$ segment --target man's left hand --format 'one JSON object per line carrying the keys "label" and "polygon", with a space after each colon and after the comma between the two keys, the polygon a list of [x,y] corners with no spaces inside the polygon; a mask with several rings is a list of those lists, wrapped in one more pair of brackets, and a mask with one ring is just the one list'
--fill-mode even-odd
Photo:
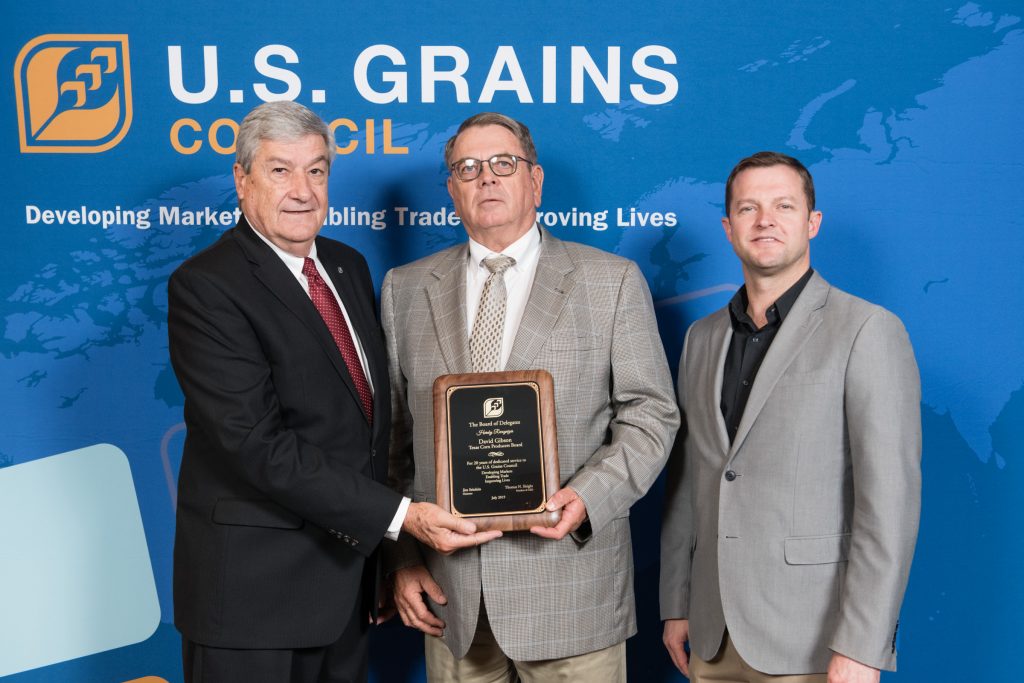
{"label": "man's left hand", "polygon": [[587,516],[586,506],[573,488],[566,487],[559,490],[549,498],[545,508],[549,511],[562,509],[561,520],[554,527],[545,527],[535,526],[530,529],[531,533],[546,538],[554,540],[560,540],[570,533],[578,529]]}
{"label": "man's left hand", "polygon": [[879,670],[856,661],[838,653],[833,653],[827,672],[827,683],[878,683],[881,675]]}

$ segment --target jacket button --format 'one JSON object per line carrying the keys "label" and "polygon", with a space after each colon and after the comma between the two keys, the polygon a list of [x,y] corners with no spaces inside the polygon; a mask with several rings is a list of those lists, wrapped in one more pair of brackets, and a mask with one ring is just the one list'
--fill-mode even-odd
{"label": "jacket button", "polygon": [[732,470],[727,470],[724,475],[726,480],[731,482],[735,480],[737,476],[737,474]]}

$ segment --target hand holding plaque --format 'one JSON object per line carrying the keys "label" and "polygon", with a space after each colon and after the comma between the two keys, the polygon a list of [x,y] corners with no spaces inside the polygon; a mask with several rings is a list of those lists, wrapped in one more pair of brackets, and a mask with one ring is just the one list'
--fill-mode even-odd
{"label": "hand holding plaque", "polygon": [[549,373],[543,370],[447,375],[436,378],[433,387],[435,430],[435,463],[438,506],[457,517],[469,519],[481,530],[519,531],[538,526],[549,527],[559,523],[560,511],[547,511],[544,504],[559,487],[553,381]]}

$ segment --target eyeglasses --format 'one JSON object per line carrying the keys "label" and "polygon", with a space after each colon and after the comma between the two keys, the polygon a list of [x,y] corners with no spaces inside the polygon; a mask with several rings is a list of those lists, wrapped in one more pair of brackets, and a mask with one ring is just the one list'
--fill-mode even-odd
{"label": "eyeglasses", "polygon": [[460,180],[465,182],[475,180],[482,172],[483,164],[487,163],[493,175],[502,177],[512,175],[516,173],[519,161],[529,164],[535,163],[512,154],[497,154],[485,160],[465,158],[455,162],[449,167],[453,174]]}

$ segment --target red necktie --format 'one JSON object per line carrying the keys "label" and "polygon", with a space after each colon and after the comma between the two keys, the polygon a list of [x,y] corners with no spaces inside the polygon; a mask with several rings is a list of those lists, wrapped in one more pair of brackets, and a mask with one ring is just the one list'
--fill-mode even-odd
{"label": "red necktie", "polygon": [[323,319],[336,343],[351,376],[368,421],[372,425],[373,411],[372,394],[361,363],[348,325],[333,293],[324,281],[317,270],[314,262],[311,258],[305,257],[302,273],[307,277],[311,300]]}

